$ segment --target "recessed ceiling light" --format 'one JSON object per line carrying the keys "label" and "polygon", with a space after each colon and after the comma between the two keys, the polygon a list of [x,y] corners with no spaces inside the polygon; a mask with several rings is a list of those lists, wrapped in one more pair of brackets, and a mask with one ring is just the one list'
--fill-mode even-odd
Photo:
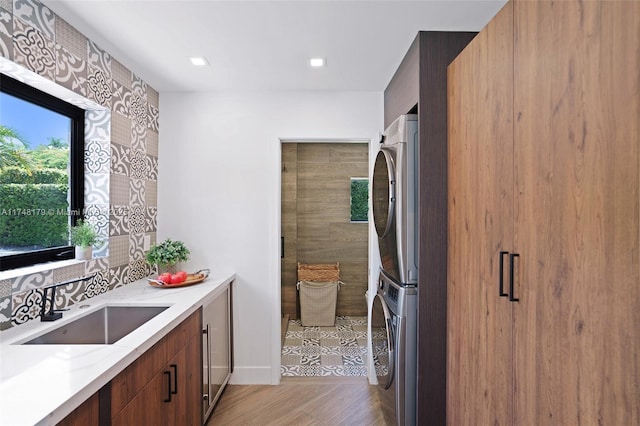
{"label": "recessed ceiling light", "polygon": [[205,66],[209,64],[206,58],[204,57],[190,57],[190,62],[191,60],[192,65],[197,66]]}
{"label": "recessed ceiling light", "polygon": [[312,67],[318,68],[319,67],[324,67],[326,64],[326,62],[324,58],[311,58],[309,61],[309,65]]}

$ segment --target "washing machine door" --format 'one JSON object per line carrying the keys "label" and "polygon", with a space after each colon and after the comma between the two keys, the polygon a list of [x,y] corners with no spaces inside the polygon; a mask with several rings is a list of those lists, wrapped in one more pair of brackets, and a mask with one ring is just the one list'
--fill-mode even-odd
{"label": "washing machine door", "polygon": [[394,378],[395,360],[394,334],[391,314],[381,292],[377,292],[373,302],[371,324],[372,353],[379,387],[385,390],[390,388]]}

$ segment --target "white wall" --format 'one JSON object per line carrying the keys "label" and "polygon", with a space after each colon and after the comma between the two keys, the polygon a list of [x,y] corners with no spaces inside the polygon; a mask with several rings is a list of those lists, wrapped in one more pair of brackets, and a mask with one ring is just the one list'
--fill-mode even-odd
{"label": "white wall", "polygon": [[[371,139],[372,161],[377,151],[378,136],[383,126],[383,92],[261,92],[257,93],[162,93],[160,97],[160,142],[158,190],[158,241],[168,237],[184,240],[193,253],[187,269],[212,268],[213,274],[223,269],[237,273],[234,291],[234,318],[235,370],[231,382],[242,384],[276,384],[280,380],[280,139]],[[375,254],[370,270],[377,271],[377,243],[369,251]]]}

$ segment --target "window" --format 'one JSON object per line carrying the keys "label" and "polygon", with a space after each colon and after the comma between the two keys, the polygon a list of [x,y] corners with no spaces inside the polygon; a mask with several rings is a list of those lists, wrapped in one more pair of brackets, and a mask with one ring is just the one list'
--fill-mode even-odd
{"label": "window", "polygon": [[84,186],[84,110],[2,74],[0,88],[0,180],[0,270],[7,270],[43,262],[73,258],[74,254],[68,238],[69,227],[76,222],[83,210]]}
{"label": "window", "polygon": [[351,178],[350,191],[351,195],[350,199],[351,207],[350,212],[351,210],[350,218],[351,222],[368,222],[368,185],[369,181],[368,178]]}

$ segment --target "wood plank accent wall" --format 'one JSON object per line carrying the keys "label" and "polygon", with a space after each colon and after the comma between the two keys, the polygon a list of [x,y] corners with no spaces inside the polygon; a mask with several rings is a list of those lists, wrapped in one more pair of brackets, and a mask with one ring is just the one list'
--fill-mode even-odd
{"label": "wood plank accent wall", "polygon": [[281,308],[282,314],[289,314],[290,318],[297,318],[296,290],[297,262],[297,155],[298,143],[282,143],[281,195],[281,232],[284,239],[284,256],[281,260]]}
{"label": "wood plank accent wall", "polygon": [[365,294],[368,283],[368,223],[350,223],[350,177],[368,177],[368,145],[356,143],[285,143],[282,147],[282,231],[285,238],[285,257],[282,261],[282,312],[297,318],[295,288],[297,263],[331,263],[340,262],[341,279],[345,284],[338,293],[337,315],[367,316]]}

